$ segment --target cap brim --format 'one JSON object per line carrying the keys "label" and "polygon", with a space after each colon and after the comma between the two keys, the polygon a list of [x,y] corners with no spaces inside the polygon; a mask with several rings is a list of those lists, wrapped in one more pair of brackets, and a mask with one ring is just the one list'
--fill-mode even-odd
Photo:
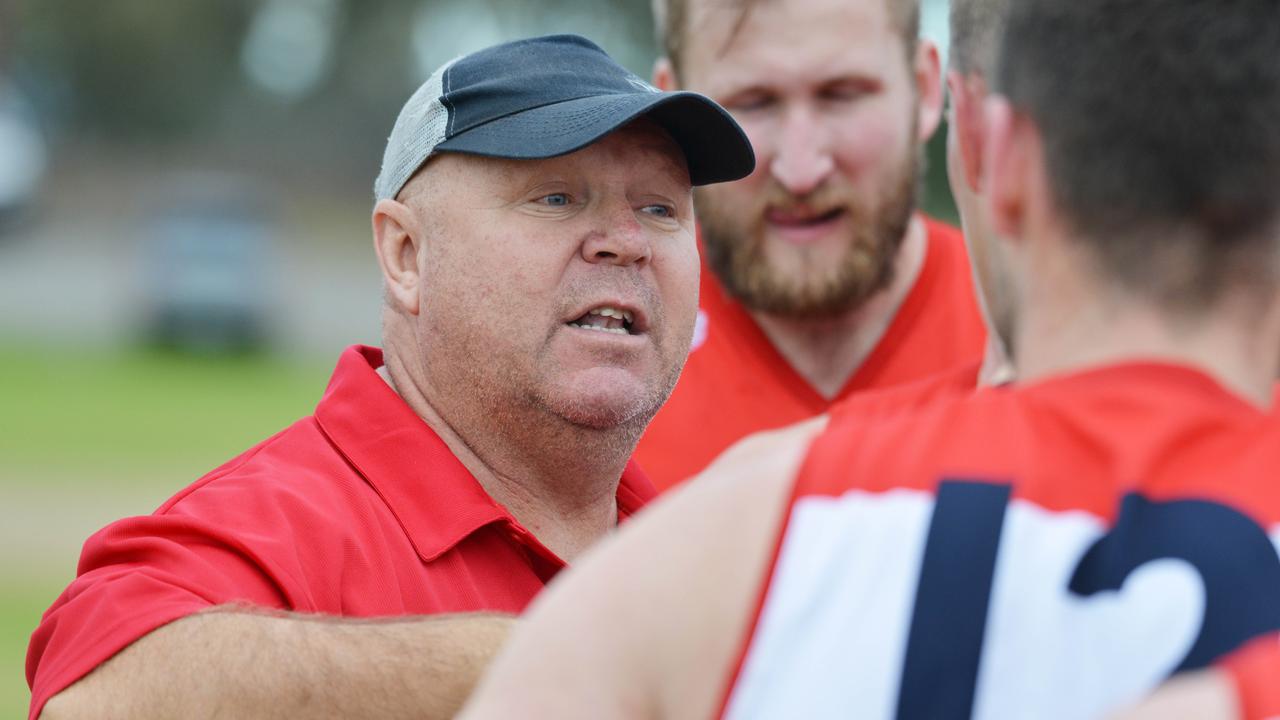
{"label": "cap brim", "polygon": [[729,114],[705,96],[689,92],[657,93],[639,93],[587,97],[552,104],[515,113],[466,130],[436,145],[435,150],[514,159],[540,159],[568,154],[589,145],[622,126],[640,117],[647,117],[665,129],[683,150],[692,184],[696,186],[742,179],[753,171],[755,163],[754,152],[745,134]]}

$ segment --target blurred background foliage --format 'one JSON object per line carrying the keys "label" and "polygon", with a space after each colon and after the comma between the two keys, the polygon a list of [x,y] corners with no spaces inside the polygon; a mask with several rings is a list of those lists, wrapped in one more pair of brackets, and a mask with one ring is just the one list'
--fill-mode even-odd
{"label": "blurred background foliage", "polygon": [[197,137],[202,148],[224,150],[238,166],[291,174],[304,170],[369,182],[391,122],[406,97],[435,66],[459,54],[510,38],[553,32],[577,31],[588,34],[624,63],[645,75],[652,58],[652,23],[646,3],[624,0],[540,0],[531,3],[512,0],[224,0],[220,2],[121,0],[90,4],[79,0],[42,0],[20,3],[5,15],[15,24],[4,33],[11,46],[3,62],[62,136],[82,141],[123,143],[151,154],[158,145],[181,147]]}
{"label": "blurred background foliage", "polygon": [[[437,65],[459,54],[507,39],[551,32],[585,33],[639,75],[647,76],[656,52],[648,0],[117,0],[0,0],[0,575],[0,717],[21,717],[29,699],[22,668],[27,640],[41,613],[72,577],[80,545],[87,536],[114,518],[149,512],[172,493],[252,444],[312,411],[339,350],[349,344],[379,340],[380,279],[368,247],[371,192],[386,136],[403,101]],[[940,131],[929,148],[925,203],[931,213],[953,220]],[[925,0],[924,33],[945,44],[946,0]]]}

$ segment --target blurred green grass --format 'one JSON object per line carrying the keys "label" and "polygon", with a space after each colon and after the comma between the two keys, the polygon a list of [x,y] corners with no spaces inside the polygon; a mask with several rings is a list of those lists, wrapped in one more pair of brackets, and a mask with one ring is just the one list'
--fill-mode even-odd
{"label": "blurred green grass", "polygon": [[26,345],[10,341],[0,344],[0,529],[0,571],[5,579],[0,588],[0,717],[25,717],[29,697],[24,674],[26,643],[40,616],[73,575],[80,543],[101,525],[123,515],[150,512],[159,502],[226,460],[310,412],[322,394],[335,358],[292,360],[264,356],[194,357],[152,350],[112,350]]}
{"label": "blurred green grass", "polygon": [[[193,357],[168,352],[139,350],[122,352],[0,347],[0,460],[7,468],[37,468],[47,474],[46,480],[77,483],[86,470],[110,480],[133,482],[160,477],[151,471],[162,470],[172,483],[204,472],[305,414],[309,414],[322,394],[331,366],[326,362],[297,363],[268,357]],[[22,476],[2,479],[11,482]]]}
{"label": "blurred green grass", "polygon": [[30,700],[30,693],[25,680],[25,656],[27,643],[31,633],[43,612],[62,588],[53,586],[49,583],[23,583],[21,578],[14,578],[14,583],[0,594],[0,716],[8,718],[25,718]]}

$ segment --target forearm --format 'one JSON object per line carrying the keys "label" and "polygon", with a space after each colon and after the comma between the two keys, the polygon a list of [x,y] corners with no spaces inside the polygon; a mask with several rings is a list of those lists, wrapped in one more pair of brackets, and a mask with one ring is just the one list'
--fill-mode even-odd
{"label": "forearm", "polygon": [[457,711],[510,630],[513,618],[496,615],[457,615],[389,621],[361,621],[320,616],[268,615],[241,608],[221,608],[182,619],[148,634],[77,683],[50,700],[41,716],[45,720],[69,718],[283,718],[449,718]]}

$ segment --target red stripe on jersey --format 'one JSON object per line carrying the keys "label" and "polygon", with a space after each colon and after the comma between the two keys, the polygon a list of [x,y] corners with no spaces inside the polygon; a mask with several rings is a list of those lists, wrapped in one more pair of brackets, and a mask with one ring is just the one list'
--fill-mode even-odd
{"label": "red stripe on jersey", "polygon": [[[1229,504],[1250,515],[1265,528],[1280,522],[1280,487],[1265,470],[1266,444],[1261,438],[1274,431],[1263,412],[1229,392],[1207,376],[1190,368],[1154,363],[1135,363],[1070,374],[1021,387],[985,388],[962,401],[936,404],[913,413],[844,414],[813,444],[811,471],[799,479],[799,495],[840,495],[853,488],[879,493],[896,487],[932,491],[943,477],[1015,483],[1014,496],[1051,511],[1085,510],[1110,523],[1120,495],[1138,490],[1153,500],[1193,497]],[[1217,482],[1228,462],[1236,467],[1257,466],[1255,470],[1237,472],[1231,483]]]}

